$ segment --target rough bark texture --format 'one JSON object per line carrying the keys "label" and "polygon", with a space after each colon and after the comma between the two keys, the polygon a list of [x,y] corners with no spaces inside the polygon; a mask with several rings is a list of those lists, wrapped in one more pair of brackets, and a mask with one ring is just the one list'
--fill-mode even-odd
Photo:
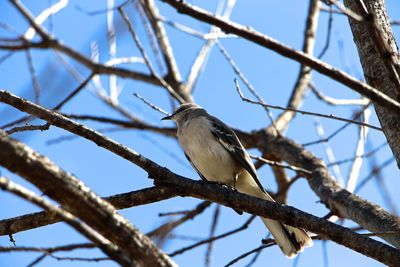
{"label": "rough bark texture", "polygon": [[[102,198],[119,210],[135,206],[148,204],[174,197],[177,191],[175,188],[165,187],[153,187],[135,191]],[[60,217],[53,213],[50,213],[46,211],[42,211],[11,218],[0,220],[0,236],[12,234],[56,223],[62,221]]]}
{"label": "rough bark texture", "polygon": [[182,191],[187,193],[192,196],[217,203],[265,217],[282,221],[291,226],[300,227],[305,223],[307,224],[307,229],[322,236],[328,236],[333,241],[351,248],[369,257],[371,257],[389,266],[400,266],[400,252],[396,249],[390,246],[385,245],[370,238],[357,234],[349,229],[330,222],[324,219],[316,217],[289,206],[283,205],[273,202],[263,200],[233,191],[233,190],[217,186],[214,184],[194,181],[177,175],[163,168],[159,173],[154,172],[155,183],[167,184],[179,187]]}
{"label": "rough bark texture", "polygon": [[[393,82],[382,58],[375,45],[374,40],[368,28],[368,21],[358,22],[352,19],[349,19],[352,32],[354,37],[354,41],[357,47],[365,78],[367,83],[395,100],[399,101],[400,97]],[[399,167],[400,167],[400,113],[391,112],[375,104],[375,108],[382,128]],[[386,10],[384,0],[363,0],[370,14],[374,16],[381,28],[381,32],[390,49],[390,53],[394,54],[395,63],[399,64],[398,49],[392,31],[389,19]],[[358,8],[356,1],[344,0],[346,7],[357,12]]]}
{"label": "rough bark texture", "polygon": [[39,188],[43,193],[60,203],[70,212],[81,219],[100,234],[118,246],[136,266],[177,266],[168,256],[163,253],[152,243],[150,239],[135,228],[110,205],[99,197],[75,177],[65,172],[47,158],[37,153],[30,148],[14,139],[10,138],[4,131],[0,131],[0,164],[11,171],[16,173],[23,177]]}
{"label": "rough bark texture", "polygon": [[[399,218],[391,214],[380,207],[369,202],[348,191],[340,186],[331,176],[322,160],[316,157],[300,145],[293,141],[282,137],[278,138],[273,134],[260,130],[257,147],[261,149],[263,147],[265,152],[278,157],[295,166],[300,166],[307,170],[312,170],[312,174],[307,177],[308,182],[311,188],[319,197],[324,204],[334,213],[342,217],[350,219],[371,232],[383,232],[394,231],[400,233],[400,222]],[[390,235],[384,235],[381,237],[400,249],[400,234],[392,234]]]}
{"label": "rough bark texture", "polygon": [[[312,175],[307,177],[311,187],[321,199],[331,210],[339,215],[350,219],[358,223],[362,226],[371,231],[383,232],[388,231],[396,231],[400,232],[400,222],[397,216],[392,215],[381,208],[355,195],[340,187],[330,175],[322,161],[313,155],[303,147],[290,139],[283,137],[278,137],[270,131],[262,130],[249,134],[241,131],[237,131],[238,136],[245,146],[252,148],[256,147],[264,153],[268,153],[278,159],[286,161],[291,164],[312,171]],[[11,105],[25,112],[52,123],[52,125],[62,128],[83,137],[139,166],[148,172],[150,177],[161,177],[164,173],[159,165],[136,152],[112,140],[97,132],[67,118],[58,113],[50,111],[26,100],[17,97],[5,91],[0,91],[0,101]],[[396,235],[384,235],[383,238],[397,247],[400,247],[400,239],[398,234]]]}

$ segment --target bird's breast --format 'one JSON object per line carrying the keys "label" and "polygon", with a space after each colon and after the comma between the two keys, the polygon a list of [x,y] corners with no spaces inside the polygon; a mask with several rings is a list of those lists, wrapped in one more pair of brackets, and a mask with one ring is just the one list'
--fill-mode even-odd
{"label": "bird's breast", "polygon": [[209,181],[215,181],[230,185],[233,181],[234,175],[240,172],[241,168],[240,166],[226,149],[218,142],[211,132],[211,124],[206,118],[200,117],[201,118],[196,118],[187,123],[183,124],[179,129],[178,136],[179,141],[183,149],[199,172]]}

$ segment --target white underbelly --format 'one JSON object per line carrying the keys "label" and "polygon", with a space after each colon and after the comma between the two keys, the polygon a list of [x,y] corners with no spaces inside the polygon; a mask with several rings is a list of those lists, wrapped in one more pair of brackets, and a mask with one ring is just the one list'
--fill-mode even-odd
{"label": "white underbelly", "polygon": [[196,127],[196,133],[191,132],[192,127],[185,127],[180,130],[184,133],[179,139],[179,140],[185,152],[191,160],[196,169],[208,180],[218,182],[232,186],[235,175],[239,173],[242,168],[240,166],[231,155],[215,138],[207,127]]}

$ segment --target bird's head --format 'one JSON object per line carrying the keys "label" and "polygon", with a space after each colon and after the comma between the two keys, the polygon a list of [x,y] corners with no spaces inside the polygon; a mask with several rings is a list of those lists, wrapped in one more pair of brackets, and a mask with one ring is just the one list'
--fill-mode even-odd
{"label": "bird's head", "polygon": [[197,110],[202,109],[201,107],[196,104],[192,103],[185,103],[181,105],[180,105],[172,114],[161,119],[162,120],[172,120],[179,124],[187,115],[193,111]]}

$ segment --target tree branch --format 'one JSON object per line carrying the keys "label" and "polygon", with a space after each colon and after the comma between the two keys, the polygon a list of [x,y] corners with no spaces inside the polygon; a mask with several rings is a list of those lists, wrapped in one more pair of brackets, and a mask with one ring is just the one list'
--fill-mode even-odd
{"label": "tree branch", "polygon": [[204,10],[181,1],[171,0],[162,0],[175,8],[179,12],[190,16],[204,22],[215,25],[225,32],[235,34],[254,43],[274,51],[285,57],[290,58],[315,70],[347,86],[357,92],[367,97],[379,105],[400,115],[400,104],[396,101],[369,85],[359,81],[353,77],[330,65],[320,60],[308,55],[303,52],[297,51],[263,34],[252,29],[233,22],[221,19]]}
{"label": "tree branch", "polygon": [[56,214],[60,217],[67,223],[75,229],[80,233],[95,243],[108,255],[113,259],[118,262],[123,266],[129,267],[131,265],[128,258],[124,255],[121,249],[111,243],[106,239],[87,225],[79,220],[79,219],[67,211],[53,205],[48,201],[41,197],[37,195],[33,192],[19,185],[14,183],[8,179],[4,177],[0,177],[0,188],[7,191],[19,196],[24,199],[46,210],[50,213]]}
{"label": "tree branch", "polygon": [[[162,167],[134,151],[102,135],[59,114],[45,109],[30,102],[14,96],[4,91],[0,91],[0,100],[47,121],[51,121],[53,125],[67,130],[94,142],[98,145],[107,149],[135,164],[145,170],[151,178],[155,179],[156,184],[171,184],[175,188],[179,188],[179,195],[187,195],[215,202],[240,210],[265,217],[281,221],[286,224],[307,229],[373,258],[390,265],[400,264],[400,253],[396,250],[381,243],[356,234],[350,230],[305,213],[290,207],[285,207],[275,203],[264,201],[217,186],[194,181],[177,175]],[[330,177],[324,164],[299,145],[284,137],[277,138],[272,134],[268,134],[264,129],[251,135],[247,135],[247,145],[258,145],[265,152],[271,153],[278,158],[283,159],[289,163],[313,171],[311,176],[307,177],[312,189],[318,194],[323,202],[332,210],[358,222],[366,229],[375,228],[374,232],[400,231],[398,218],[389,214],[381,208],[370,203],[350,193],[342,188]],[[383,237],[390,242],[395,244],[399,242],[398,235],[387,235]],[[245,138],[245,133],[241,132],[239,136]],[[13,167],[21,167],[17,165]]]}
{"label": "tree branch", "polygon": [[141,266],[177,266],[168,256],[163,253],[152,243],[150,239],[136,229],[109,204],[99,197],[79,180],[75,177],[65,172],[47,158],[39,154],[22,143],[11,138],[3,131],[0,131],[0,164],[11,171],[16,173],[30,182],[51,198],[62,204],[64,208],[83,221],[100,234],[121,249],[131,262]]}
{"label": "tree branch", "polygon": [[[126,193],[119,194],[103,198],[106,201],[113,205],[116,210],[125,209],[130,207],[149,204],[177,196],[176,189],[166,186],[158,186],[156,187],[152,187]],[[37,228],[63,221],[61,217],[56,214],[43,211],[6,219],[0,221],[0,236],[12,234]]]}

